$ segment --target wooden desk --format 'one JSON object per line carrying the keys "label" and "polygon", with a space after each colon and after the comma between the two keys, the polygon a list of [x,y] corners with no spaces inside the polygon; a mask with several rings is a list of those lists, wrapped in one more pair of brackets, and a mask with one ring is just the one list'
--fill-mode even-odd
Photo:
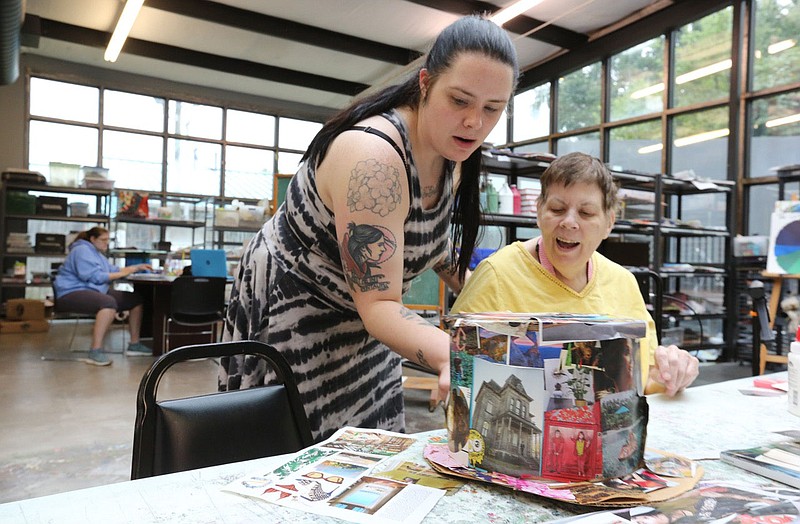
{"label": "wooden desk", "polygon": [[[297,524],[342,522],[221,491],[222,487],[247,474],[273,469],[287,460],[286,456],[254,460],[108,485],[0,505],[0,522],[106,523],[110,522],[194,524],[198,522],[273,522]],[[752,385],[752,378],[747,378],[692,388],[675,398],[656,395],[648,397],[650,408],[647,442],[648,447],[667,450],[695,459],[706,458],[717,459],[721,450],[762,445],[787,439],[771,432],[799,427],[800,419],[788,414],[786,396],[772,397],[744,396],[737,389]],[[558,505],[546,499],[473,481],[453,496],[444,496],[423,521],[431,524],[465,522],[487,523],[510,522],[544,522],[586,511],[566,504]],[[749,481],[763,484],[764,479],[716,460],[703,461],[706,479]],[[420,441],[397,458],[419,462],[428,437],[444,431],[416,434]]]}
{"label": "wooden desk", "polygon": [[[782,288],[784,280],[796,280],[800,279],[800,274],[780,274],[761,272],[762,279],[767,279],[772,281],[772,288],[768,305],[768,310],[770,322],[770,328],[774,327],[775,318],[776,318],[781,300],[782,292]],[[763,342],[760,346],[758,368],[759,366],[759,374],[764,374],[766,363],[769,362],[784,364],[788,364],[788,354],[780,355],[768,354],[766,346]]]}

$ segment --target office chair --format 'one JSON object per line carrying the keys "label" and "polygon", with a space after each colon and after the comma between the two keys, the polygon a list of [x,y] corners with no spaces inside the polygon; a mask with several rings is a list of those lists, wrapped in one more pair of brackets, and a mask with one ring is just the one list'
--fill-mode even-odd
{"label": "office chair", "polygon": [[[183,276],[174,280],[171,287],[170,309],[169,314],[164,317],[163,326],[162,347],[168,352],[170,348],[169,341],[171,336],[190,335],[210,335],[209,342],[213,343],[218,340],[218,327],[224,319],[226,278],[220,277],[207,277]],[[192,327],[209,326],[209,330],[199,331],[175,331],[171,329],[173,324]]]}
{"label": "office chair", "polygon": [[[162,355],[143,376],[137,395],[137,410],[134,435],[131,480],[192,469],[294,452],[312,444],[313,440],[310,428],[291,369],[283,357],[272,347],[258,341],[239,341],[223,343],[184,346]],[[276,383],[265,386],[162,401],[157,400],[158,384],[165,372],[174,364],[197,358],[212,358],[237,355],[255,355],[264,359],[277,375]]]}

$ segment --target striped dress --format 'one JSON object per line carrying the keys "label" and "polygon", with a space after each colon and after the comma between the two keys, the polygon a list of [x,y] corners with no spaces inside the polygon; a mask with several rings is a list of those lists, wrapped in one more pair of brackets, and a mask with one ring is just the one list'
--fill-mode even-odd
{"label": "striped dress", "polygon": [[[400,356],[368,334],[356,310],[344,277],[333,215],[323,203],[316,189],[314,167],[304,163],[287,188],[286,201],[249,244],[243,255],[227,312],[225,340],[258,340],[268,343],[280,351],[292,367],[315,439],[326,438],[339,428],[346,425],[404,431],[404,419]],[[398,114],[393,111],[382,115],[397,128],[402,138],[412,203],[404,227],[404,261],[403,292],[407,291],[412,280],[446,256],[448,250],[452,202],[453,162],[447,162],[443,192],[439,202],[433,209],[423,209],[418,173],[413,163],[407,129]],[[222,358],[219,373],[220,391],[251,387],[265,383],[265,364],[254,357]]]}

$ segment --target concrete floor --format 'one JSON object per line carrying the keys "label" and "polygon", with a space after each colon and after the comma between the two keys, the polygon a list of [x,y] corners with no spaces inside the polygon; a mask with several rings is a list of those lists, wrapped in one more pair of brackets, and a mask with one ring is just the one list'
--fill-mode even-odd
{"label": "concrete floor", "polygon": [[[154,360],[150,357],[126,357],[120,354],[112,354],[113,365],[109,367],[94,367],[81,362],[42,360],[43,355],[71,358],[81,354],[69,351],[68,346],[75,324],[71,321],[53,321],[49,332],[30,334],[3,334],[0,338],[0,503],[129,480],[135,409],[135,397],[141,377]],[[216,389],[216,366],[212,360],[188,362],[174,367],[161,383],[160,390],[166,396],[174,397],[211,392]],[[407,432],[444,428],[444,412],[440,406],[431,414],[428,409],[429,394],[420,390],[405,390]],[[698,384],[750,375],[749,366],[735,363],[703,365]],[[91,322],[83,321],[77,326],[77,335],[72,345],[76,349],[88,348]],[[121,351],[123,343],[120,327],[115,326],[107,341],[106,348],[112,351]]]}

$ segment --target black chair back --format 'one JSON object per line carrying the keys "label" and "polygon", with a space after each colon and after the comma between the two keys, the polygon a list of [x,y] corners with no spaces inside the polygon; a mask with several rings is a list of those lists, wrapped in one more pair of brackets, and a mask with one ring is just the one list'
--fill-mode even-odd
{"label": "black chair back", "polygon": [[225,293],[226,279],[222,277],[207,277],[183,276],[174,280],[172,284],[170,307],[170,317],[173,321],[183,324],[197,325],[206,324],[222,319],[225,306]]}
{"label": "black chair back", "polygon": [[[161,356],[144,375],[138,390],[131,479],[135,479],[210,466],[294,452],[312,444],[313,440],[308,422],[291,369],[283,357],[272,347],[257,341],[239,341],[181,347]],[[255,355],[264,359],[277,375],[275,385],[169,400],[157,401],[157,387],[164,373],[175,363],[198,358],[213,358],[236,355]]]}

